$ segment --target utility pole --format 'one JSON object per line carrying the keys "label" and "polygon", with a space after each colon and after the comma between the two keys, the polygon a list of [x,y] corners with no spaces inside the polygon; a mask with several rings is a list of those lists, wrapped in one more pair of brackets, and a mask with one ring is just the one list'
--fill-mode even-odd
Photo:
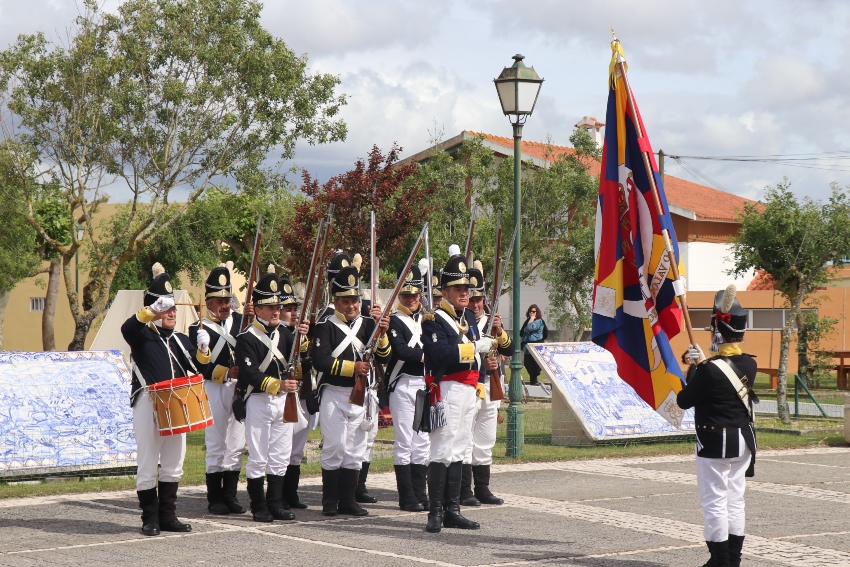
{"label": "utility pole", "polygon": [[662,183],[663,185],[664,181],[664,160],[665,154],[662,149],[658,151],[658,156],[659,160],[658,161],[659,173],[661,177]]}

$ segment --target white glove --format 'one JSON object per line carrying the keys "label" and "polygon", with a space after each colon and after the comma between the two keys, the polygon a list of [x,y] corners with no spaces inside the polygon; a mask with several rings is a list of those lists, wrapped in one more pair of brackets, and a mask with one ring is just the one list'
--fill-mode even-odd
{"label": "white glove", "polygon": [[696,344],[688,346],[688,353],[693,364],[698,364],[706,359],[706,358],[701,348]]}
{"label": "white glove", "polygon": [[487,337],[483,337],[476,341],[475,342],[475,348],[476,352],[484,354],[485,353],[489,353],[492,349],[494,343],[494,339]]}
{"label": "white glove", "polygon": [[208,332],[204,329],[199,329],[197,333],[197,345],[199,350],[203,353],[207,353],[209,349],[210,341],[210,336]]}
{"label": "white glove", "polygon": [[173,298],[167,297],[161,297],[149,307],[156,313],[162,313],[167,311],[174,307],[175,305]]}

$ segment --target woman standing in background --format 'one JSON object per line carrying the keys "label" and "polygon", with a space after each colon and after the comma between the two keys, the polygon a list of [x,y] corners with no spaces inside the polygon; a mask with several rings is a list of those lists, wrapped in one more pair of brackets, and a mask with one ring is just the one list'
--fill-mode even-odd
{"label": "woman standing in background", "polygon": [[527,343],[538,343],[546,341],[548,334],[548,329],[543,319],[543,315],[536,304],[531,304],[528,309],[526,315],[526,319],[521,328],[521,345],[524,356],[524,365],[529,375],[530,385],[537,385],[539,376],[541,369],[527,348]]}

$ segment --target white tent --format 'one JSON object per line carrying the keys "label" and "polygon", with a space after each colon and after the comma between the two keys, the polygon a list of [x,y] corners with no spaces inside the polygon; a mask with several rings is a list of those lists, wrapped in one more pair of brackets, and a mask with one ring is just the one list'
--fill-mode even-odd
{"label": "white tent", "polygon": [[[143,306],[144,290],[120,290],[116,295],[96,336],[89,350],[97,351],[104,350],[120,350],[126,363],[130,365],[130,352],[129,345],[123,339],[120,329],[124,322],[131,316],[137,313]],[[195,310],[192,306],[178,306],[176,330],[188,334],[188,327],[199,318]],[[191,303],[192,299],[189,293],[184,290],[174,290],[175,303]]]}

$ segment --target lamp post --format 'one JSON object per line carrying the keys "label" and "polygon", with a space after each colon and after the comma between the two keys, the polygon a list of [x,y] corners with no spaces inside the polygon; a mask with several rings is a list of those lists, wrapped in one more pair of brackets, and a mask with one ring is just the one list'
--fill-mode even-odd
{"label": "lamp post", "polygon": [[[75,292],[79,295],[79,247],[75,252]],[[77,240],[80,241],[83,239],[85,232],[84,226],[78,222],[75,227],[76,231]]]}
{"label": "lamp post", "polygon": [[514,247],[512,296],[513,318],[513,343],[515,350],[510,366],[509,399],[507,433],[506,456],[515,458],[523,455],[524,441],[524,410],[521,405],[522,395],[522,353],[519,347],[521,342],[520,327],[521,310],[520,299],[521,268],[520,256],[521,188],[520,188],[522,128],[528,116],[532,114],[543,81],[532,67],[527,67],[523,62],[524,56],[518,54],[513,56],[514,62],[512,66],[504,68],[499,77],[494,80],[503,112],[512,123],[514,143],[514,227],[516,234],[516,242]]}

